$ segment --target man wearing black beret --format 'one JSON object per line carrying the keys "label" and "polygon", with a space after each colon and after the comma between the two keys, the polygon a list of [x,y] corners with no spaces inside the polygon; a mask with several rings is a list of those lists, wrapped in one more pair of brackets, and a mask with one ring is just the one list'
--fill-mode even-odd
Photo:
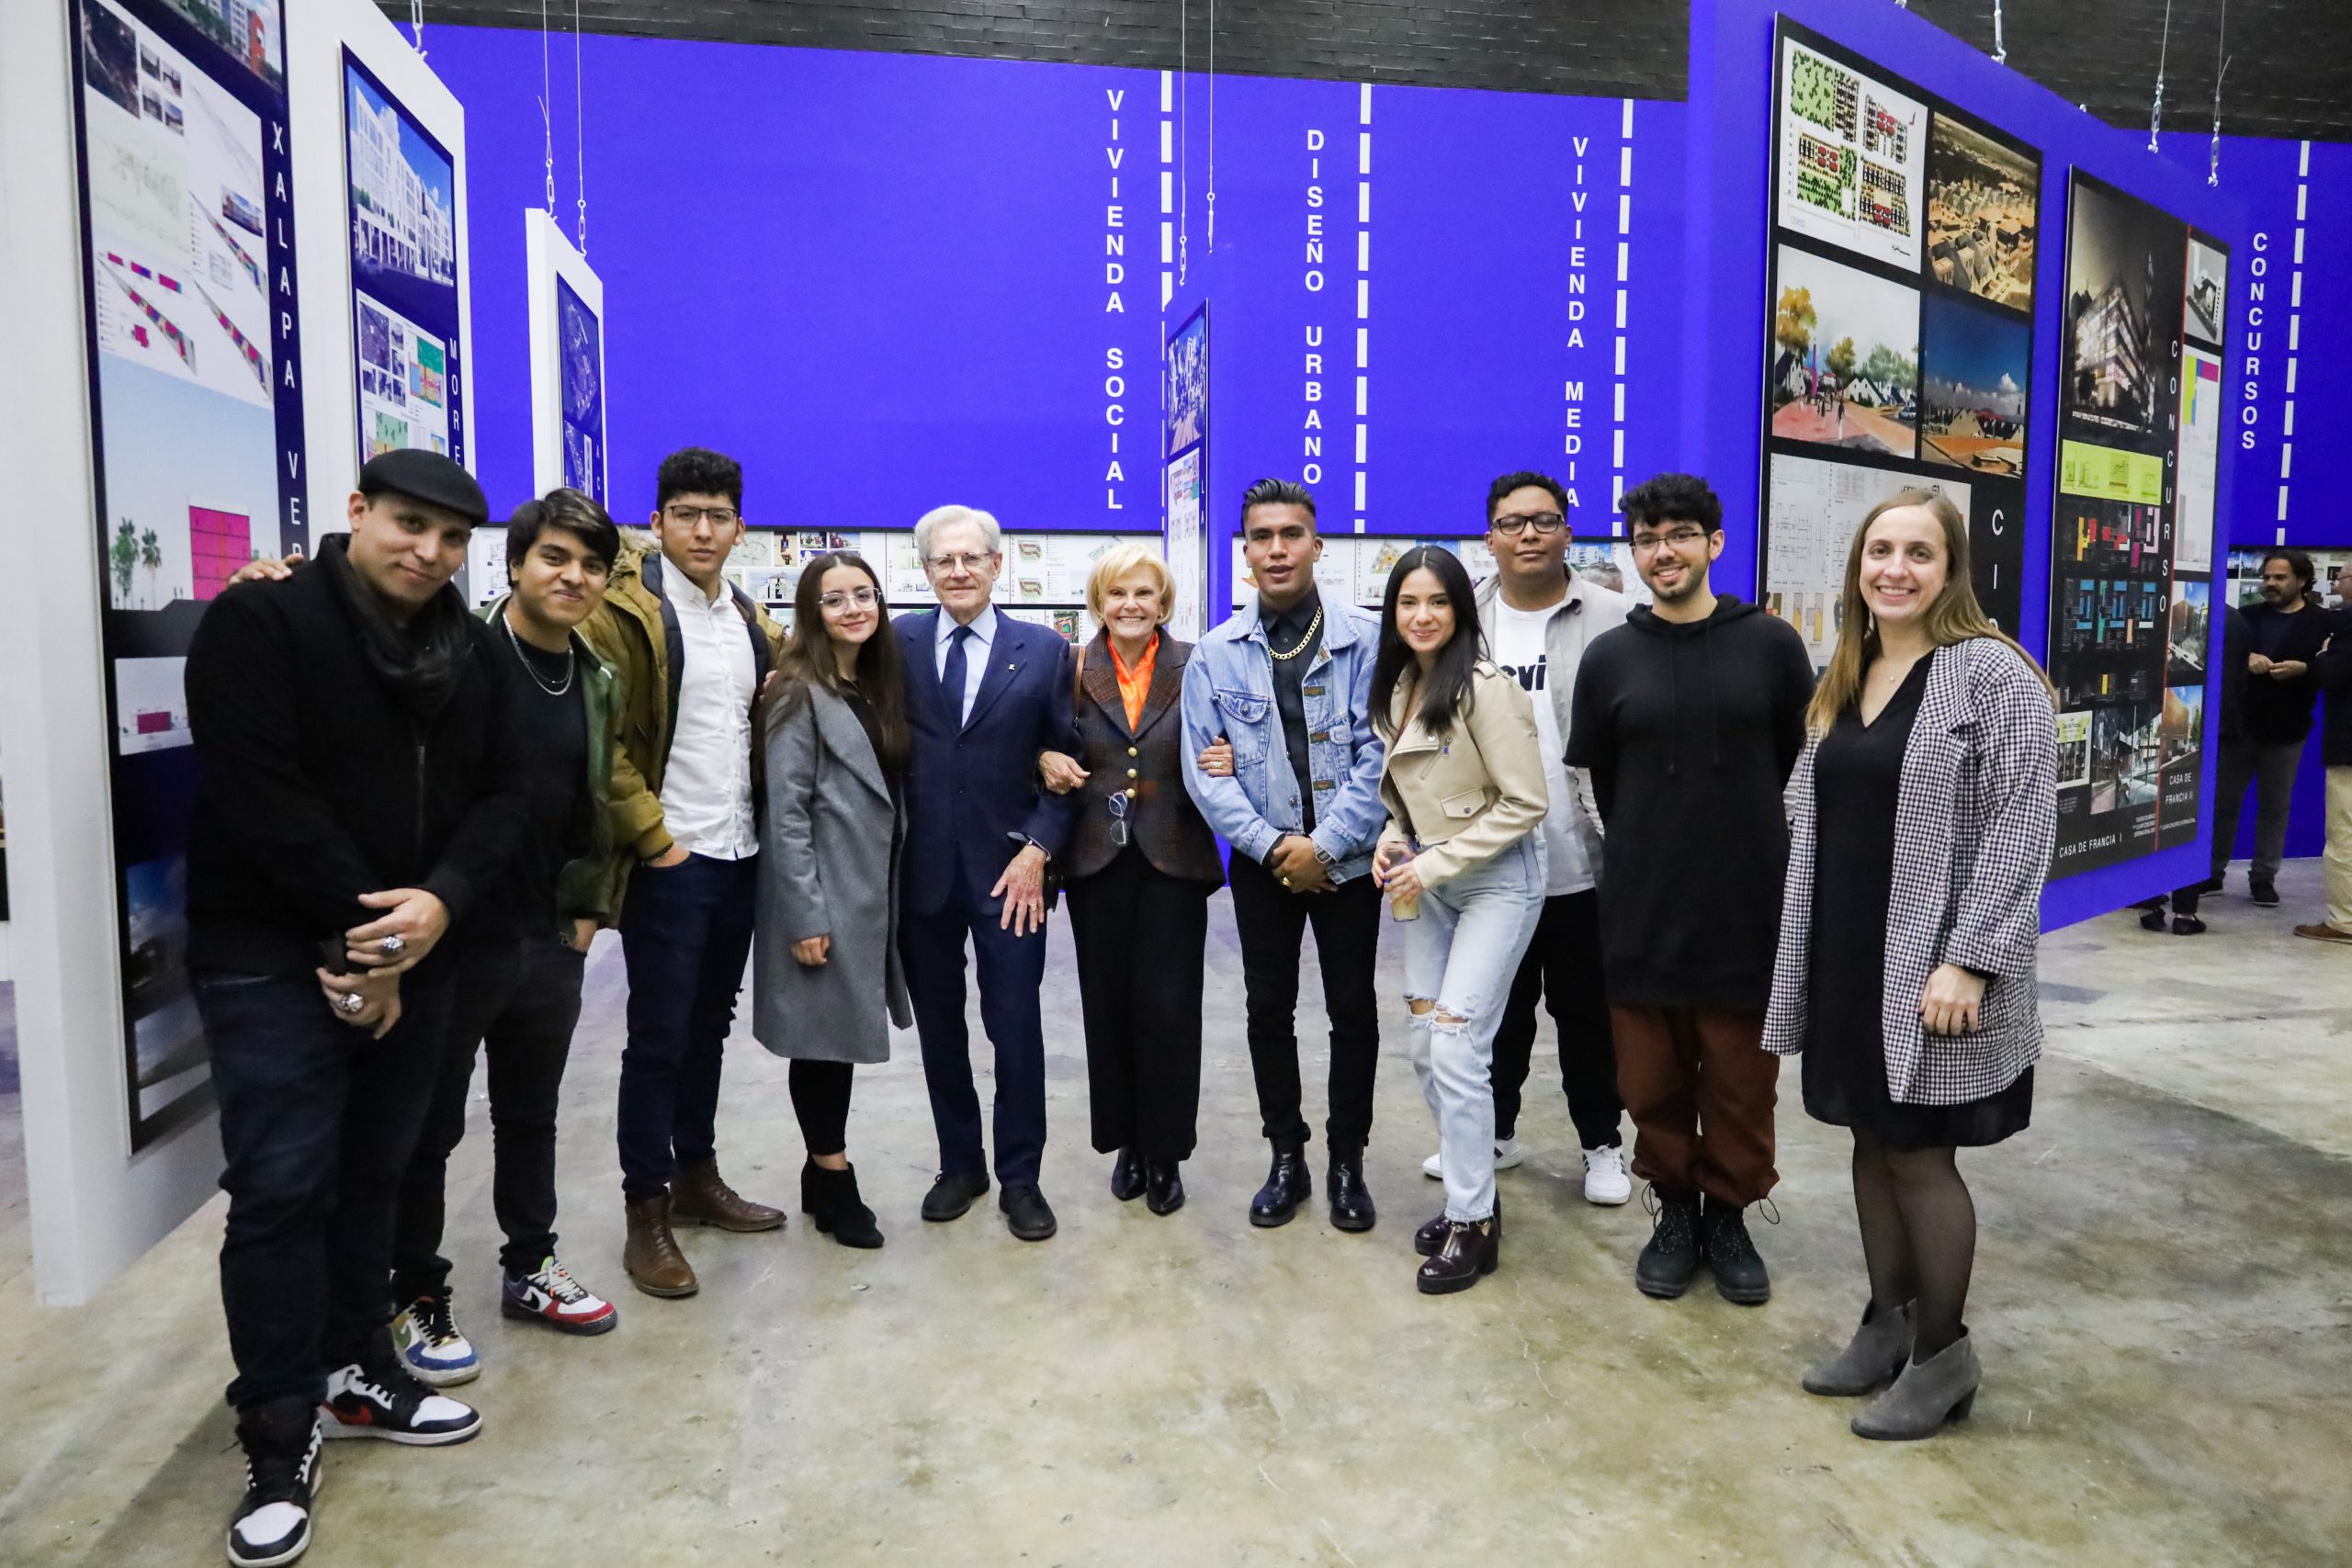
{"label": "man wearing black beret", "polygon": [[248,1462],[248,1490],[229,1530],[232,1563],[288,1562],[307,1546],[322,1437],[376,1437],[418,1446],[465,1441],[481,1428],[478,1413],[418,1383],[394,1357],[387,1333],[395,1200],[428,1104],[453,1002],[452,953],[442,940],[499,876],[529,808],[521,771],[509,765],[490,636],[450,583],[488,507],[474,479],[447,457],[401,450],[368,461],[348,502],[349,533],[323,539],[313,566],[278,580],[232,584],[207,607],[185,666],[188,712],[200,773],[189,853],[188,961],[218,1090],[230,1207],[220,1266],[235,1376],[228,1388]]}

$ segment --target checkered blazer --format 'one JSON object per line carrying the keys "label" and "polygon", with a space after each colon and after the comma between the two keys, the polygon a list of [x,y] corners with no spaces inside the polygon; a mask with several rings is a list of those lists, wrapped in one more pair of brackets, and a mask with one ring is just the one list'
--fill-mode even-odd
{"label": "checkered blazer", "polygon": [[[2056,730],[2052,705],[2041,682],[2011,649],[1996,638],[1981,637],[1937,649],[1903,761],[1898,793],[1892,887],[1886,927],[1882,1022],[1890,1099],[1901,1104],[1953,1104],[1986,1097],[2007,1087],[2039,1058],[2042,1040],[2036,973],[2041,895],[2052,852],[2055,827]],[[1781,1055],[1801,1052],[1807,1034],[1811,928],[1817,829],[1813,775],[1817,740],[1807,744],[1788,787],[1792,836],[1779,944],[1763,1045]],[[1977,1031],[1956,1037],[1927,1035],[1917,1002],[1932,971],[1946,962],[1988,976]]]}

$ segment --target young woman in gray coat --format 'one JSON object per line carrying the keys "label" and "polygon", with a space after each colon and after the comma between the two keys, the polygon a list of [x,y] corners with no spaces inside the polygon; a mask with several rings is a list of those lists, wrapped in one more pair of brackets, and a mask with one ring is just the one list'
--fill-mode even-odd
{"label": "young woman in gray coat", "polygon": [[2034,661],[1984,615],[1970,586],[1967,526],[1949,500],[1930,491],[1905,491],[1866,516],[1849,554],[1839,641],[1807,712],[1809,740],[1791,781],[1792,838],[1778,953],[1763,1043],[1770,1052],[1804,1055],[1804,1100],[1809,1114],[1853,1133],[1852,1179],[1871,1293],[1852,1343],[1803,1380],[1818,1395],[1859,1395],[1894,1382],[1850,1423],[1866,1438],[1924,1438],[1970,1411],[1980,1378],[1963,1316],[1975,1243],[1975,1213],[1954,1151],[1996,1144],[2027,1126],[2041,1035],[2035,978],[2041,896],[2055,838],[2057,738],[2052,689]]}
{"label": "young woman in gray coat", "polygon": [[853,1065],[888,1060],[890,1025],[911,1026],[895,928],[899,854],[904,834],[901,780],[908,752],[898,639],[889,634],[879,579],[858,554],[836,551],[811,560],[797,585],[793,632],[778,665],[763,718],[764,800],[754,963],[754,1035],[766,1049],[792,1060],[787,1085],[808,1153],[802,1175],[802,1207],[819,1229],[847,1247],[879,1247],[884,1240],[844,1153]]}

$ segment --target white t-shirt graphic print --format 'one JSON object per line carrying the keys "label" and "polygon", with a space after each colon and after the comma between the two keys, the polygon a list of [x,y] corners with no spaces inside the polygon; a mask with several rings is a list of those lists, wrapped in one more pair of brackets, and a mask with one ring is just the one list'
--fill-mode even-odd
{"label": "white t-shirt graphic print", "polygon": [[1565,745],[1550,687],[1551,672],[1546,646],[1546,630],[1560,604],[1532,612],[1515,610],[1498,597],[1487,634],[1495,664],[1516,680],[1531,698],[1543,750],[1550,804],[1543,829],[1546,837],[1550,872],[1546,893],[1550,897],[1589,890],[1595,885],[1579,835],[1575,830],[1570,781],[1563,759]]}

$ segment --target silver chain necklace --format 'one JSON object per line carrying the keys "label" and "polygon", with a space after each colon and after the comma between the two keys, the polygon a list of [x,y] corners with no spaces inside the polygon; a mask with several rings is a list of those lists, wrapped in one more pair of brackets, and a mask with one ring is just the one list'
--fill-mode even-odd
{"label": "silver chain necklace", "polygon": [[499,619],[513,649],[535,685],[549,697],[560,697],[568,694],[571,688],[576,671],[576,651],[567,645],[566,653],[566,671],[560,684],[550,686],[540,675],[523,648],[506,614],[502,610]]}

